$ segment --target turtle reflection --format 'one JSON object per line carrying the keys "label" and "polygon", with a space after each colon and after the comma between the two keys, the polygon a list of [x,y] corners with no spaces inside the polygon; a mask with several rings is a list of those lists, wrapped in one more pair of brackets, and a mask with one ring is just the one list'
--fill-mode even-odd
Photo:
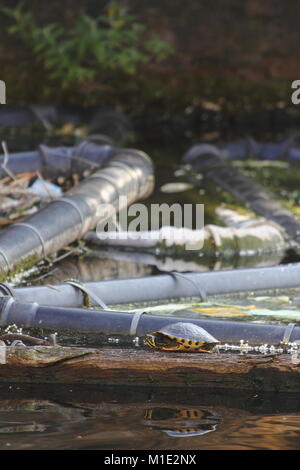
{"label": "turtle reflection", "polygon": [[215,412],[211,410],[200,408],[179,408],[157,407],[145,410],[143,424],[147,426],[151,426],[152,429],[158,429],[165,433],[171,437],[183,437],[200,436],[215,431],[220,421],[220,417]]}

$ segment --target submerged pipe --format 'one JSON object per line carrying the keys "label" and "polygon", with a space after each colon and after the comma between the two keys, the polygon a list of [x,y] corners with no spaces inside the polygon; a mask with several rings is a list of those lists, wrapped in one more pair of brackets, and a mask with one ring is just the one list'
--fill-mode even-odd
{"label": "submerged pipe", "polygon": [[[205,297],[211,295],[225,294],[252,291],[300,287],[300,263],[295,263],[275,267],[239,269],[201,273],[189,273],[185,274],[169,273],[169,274],[128,279],[121,279],[86,283],[85,287],[108,305],[156,301],[179,298],[196,297]],[[21,287],[14,289],[15,299],[24,302],[37,302],[42,305],[69,307],[77,307],[83,305],[83,293],[77,288],[66,283],[54,286]],[[2,285],[1,289],[4,296],[8,292],[7,287]]]}
{"label": "submerged pipe", "polygon": [[179,322],[191,322],[205,329],[221,342],[238,342],[242,339],[252,344],[278,344],[282,341],[292,342],[300,339],[300,327],[294,326],[292,330],[291,327],[265,324],[257,324],[240,322],[208,320],[161,316],[150,315],[145,313],[139,317],[136,327],[134,314],[107,310],[97,311],[81,309],[41,306],[37,303],[24,303],[15,301],[12,297],[7,296],[0,299],[0,327],[14,324],[20,327],[33,328],[42,328],[60,330],[72,330],[97,334],[140,336],[156,331],[169,324]]}
{"label": "submerged pipe", "polygon": [[118,152],[103,169],[97,171],[67,192],[64,197],[52,201],[32,216],[10,226],[0,233],[0,273],[4,275],[9,272],[13,272],[16,267],[30,267],[39,260],[44,258],[80,238],[89,230],[95,227],[97,223],[103,222],[109,218],[106,208],[108,204],[119,210],[138,199],[145,198],[152,192],[154,179],[152,162],[146,154],[137,150],[127,149]]}
{"label": "submerged pipe", "polygon": [[7,176],[7,170],[14,174],[29,172],[34,172],[38,171],[47,178],[55,178],[61,176],[70,177],[74,174],[83,174],[84,170],[89,170],[101,167],[116,153],[118,149],[112,145],[105,143],[96,144],[90,141],[84,141],[80,144],[73,147],[59,147],[53,148],[43,145],[39,146],[38,150],[34,151],[10,153],[6,162],[6,155],[0,155],[0,178]]}

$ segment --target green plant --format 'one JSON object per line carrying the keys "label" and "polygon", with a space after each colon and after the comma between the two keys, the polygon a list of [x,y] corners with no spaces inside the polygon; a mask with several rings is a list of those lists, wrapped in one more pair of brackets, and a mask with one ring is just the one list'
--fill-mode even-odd
{"label": "green plant", "polygon": [[94,17],[84,14],[80,14],[68,30],[59,24],[38,25],[32,13],[22,3],[14,9],[6,8],[1,8],[2,12],[14,19],[14,24],[8,28],[8,32],[18,36],[33,52],[49,73],[50,78],[60,80],[62,88],[68,88],[71,84],[91,82],[102,79],[109,73],[119,72],[129,75],[133,75],[140,64],[149,62],[153,60],[160,61],[166,58],[172,51],[170,44],[159,38],[145,38],[146,28],[117,1],[112,1],[109,5],[105,13]]}

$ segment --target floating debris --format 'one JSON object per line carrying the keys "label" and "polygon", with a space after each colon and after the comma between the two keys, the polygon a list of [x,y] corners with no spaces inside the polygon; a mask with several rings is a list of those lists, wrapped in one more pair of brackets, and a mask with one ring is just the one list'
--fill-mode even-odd
{"label": "floating debris", "polygon": [[48,181],[46,181],[40,178],[37,178],[34,182],[28,189],[29,192],[38,196],[42,199],[56,198],[61,197],[63,193],[62,189],[58,186]]}
{"label": "floating debris", "polygon": [[167,183],[160,187],[160,191],[164,193],[178,193],[190,190],[194,188],[194,185],[190,183],[182,182],[173,182],[171,183]]}
{"label": "floating debris", "polygon": [[240,344],[229,344],[227,343],[218,345],[217,348],[219,351],[230,352],[238,352],[241,354],[247,354],[251,352],[258,353],[266,355],[273,354],[282,354],[284,353],[291,354],[294,359],[298,356],[300,349],[299,345],[299,341],[284,343],[282,343],[282,346],[274,345],[263,344],[255,346],[251,346],[247,341],[240,340]]}

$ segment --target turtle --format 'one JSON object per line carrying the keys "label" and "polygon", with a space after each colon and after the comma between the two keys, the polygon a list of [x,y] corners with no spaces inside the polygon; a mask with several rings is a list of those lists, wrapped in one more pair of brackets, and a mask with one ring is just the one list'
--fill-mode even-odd
{"label": "turtle", "polygon": [[214,348],[220,342],[201,327],[192,323],[184,322],[177,322],[179,323],[170,324],[163,327],[158,331],[147,334],[145,342],[149,347],[161,350],[168,351],[202,352],[207,353],[212,353]]}

